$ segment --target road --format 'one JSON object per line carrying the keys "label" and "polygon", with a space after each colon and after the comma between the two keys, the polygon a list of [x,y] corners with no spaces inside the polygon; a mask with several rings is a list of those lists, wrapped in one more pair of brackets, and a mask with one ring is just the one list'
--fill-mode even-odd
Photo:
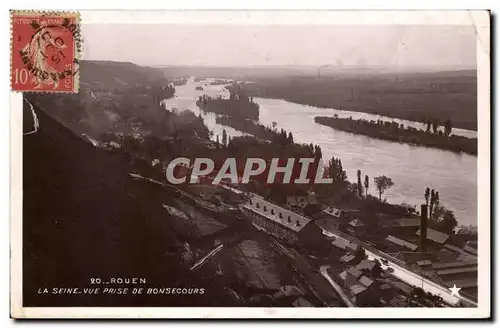
{"label": "road", "polygon": [[[394,262],[394,260],[389,256],[380,255],[370,251],[370,247],[364,247],[367,255],[370,260],[378,259],[380,262],[383,258],[390,264],[384,265],[381,261],[381,265],[384,270],[390,267],[395,270],[389,274],[412,286],[421,288],[425,291],[439,296],[443,298],[443,301],[450,305],[455,306],[461,301],[473,306],[477,306],[477,303],[472,300],[460,295],[458,297],[452,296],[450,290],[446,287],[440,285],[421,276],[416,273],[402,267]],[[346,239],[341,236],[329,231],[324,230],[323,233],[327,236],[339,238],[346,241]]]}
{"label": "road", "polygon": [[348,297],[344,292],[342,288],[331,278],[327,271],[327,269],[331,266],[329,266],[324,265],[320,267],[320,271],[321,275],[325,278],[341,297],[345,304],[349,306],[350,307],[355,307],[355,305],[350,301]]}
{"label": "road", "polygon": [[221,244],[212,250],[206,255],[194,264],[190,269],[190,271],[194,271],[205,264],[209,259],[215,255],[222,249],[224,245]]}
{"label": "road", "polygon": [[366,250],[366,253],[369,259],[379,259],[377,260],[386,259],[390,265],[385,265],[381,263],[382,268],[385,269],[391,267],[394,271],[390,274],[410,285],[421,288],[425,291],[439,296],[443,298],[443,301],[451,305],[456,306],[461,300],[474,306],[478,304],[472,300],[460,295],[458,297],[452,296],[450,290],[446,287],[442,286],[400,266],[389,259],[378,255]]}

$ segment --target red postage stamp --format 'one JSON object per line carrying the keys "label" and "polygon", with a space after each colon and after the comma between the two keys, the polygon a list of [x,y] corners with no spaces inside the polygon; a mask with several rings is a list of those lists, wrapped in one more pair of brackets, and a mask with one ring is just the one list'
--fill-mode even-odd
{"label": "red postage stamp", "polygon": [[53,12],[11,11],[11,87],[13,91],[58,92],[77,92],[79,80],[79,56],[82,46],[79,22],[79,14],[72,12]]}

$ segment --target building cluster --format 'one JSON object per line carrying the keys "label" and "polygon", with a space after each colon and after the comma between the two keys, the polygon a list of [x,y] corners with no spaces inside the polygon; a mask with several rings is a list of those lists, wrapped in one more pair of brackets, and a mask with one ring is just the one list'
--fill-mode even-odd
{"label": "building cluster", "polygon": [[[427,217],[408,217],[397,219],[380,215],[373,215],[373,220],[369,220],[365,217],[361,218],[360,211],[329,207],[323,210],[316,218],[315,223],[324,230],[335,232],[343,232],[359,239],[374,243],[375,248],[395,258],[408,268],[442,285],[451,287],[455,284],[461,287],[463,293],[472,298],[477,298],[477,243],[473,241],[466,242],[462,247],[455,246],[450,235],[427,227]],[[342,240],[336,239],[332,244],[338,248],[347,251],[355,252],[355,246]],[[354,261],[354,254],[346,254],[340,258],[342,262]]]}
{"label": "building cluster", "polygon": [[376,279],[380,277],[381,269],[375,262],[367,259],[364,259],[356,265],[347,268],[339,274],[339,278],[343,281],[345,289],[352,302],[358,306],[375,306],[379,304],[380,294],[380,284]]}
{"label": "building cluster", "polygon": [[286,206],[294,211],[303,213],[306,215],[314,213],[321,209],[321,205],[319,203],[315,194],[311,193],[306,196],[287,196],[286,201]]}
{"label": "building cluster", "polygon": [[354,236],[360,237],[364,235],[365,229],[365,224],[360,220],[359,215],[360,210],[354,209],[341,209],[334,207],[327,207],[314,215],[315,219],[315,223],[323,229],[329,231],[339,231],[348,232]]}
{"label": "building cluster", "polygon": [[[364,306],[380,304],[380,294],[395,296],[387,302],[393,302],[403,292],[407,300],[411,295],[412,287],[407,285],[403,289],[401,284],[391,284],[380,279],[381,267],[375,262],[359,256],[364,253],[363,246],[368,242],[375,248],[393,258],[400,265],[418,274],[443,286],[460,286],[466,297],[477,298],[477,243],[468,242],[460,248],[454,244],[450,235],[428,227],[427,217],[410,217],[396,218],[387,215],[373,214],[373,221],[356,209],[331,207],[316,209],[320,205],[313,193],[306,196],[288,196],[285,208],[254,194],[251,194],[241,208],[251,219],[255,226],[291,243],[310,243],[325,242],[325,235],[330,236],[331,254],[344,270],[330,273],[331,277],[335,276],[343,282],[345,290],[354,303]],[[315,207],[314,215],[308,215],[306,209]],[[331,238],[340,234],[346,238]]]}

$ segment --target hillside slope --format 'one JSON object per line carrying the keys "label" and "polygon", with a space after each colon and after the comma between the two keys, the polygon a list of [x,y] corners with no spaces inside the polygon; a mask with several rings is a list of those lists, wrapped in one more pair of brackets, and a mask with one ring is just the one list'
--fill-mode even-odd
{"label": "hillside slope", "polygon": [[[179,264],[179,244],[169,223],[169,217],[158,204],[135,198],[127,189],[131,162],[128,155],[108,152],[94,147],[54,120],[42,110],[34,107],[39,123],[39,131],[23,137],[23,306],[195,306],[214,304],[214,300],[224,301],[217,291],[201,296],[176,297],[161,295],[130,296],[88,295],[61,295],[39,294],[37,290],[67,287],[75,288],[106,287],[91,284],[91,278],[99,278],[105,281],[112,277],[145,277],[148,285],[142,287],[167,287],[180,286],[199,287],[204,283],[199,279],[190,275],[186,267]],[[25,116],[30,115],[30,111],[25,111]]]}

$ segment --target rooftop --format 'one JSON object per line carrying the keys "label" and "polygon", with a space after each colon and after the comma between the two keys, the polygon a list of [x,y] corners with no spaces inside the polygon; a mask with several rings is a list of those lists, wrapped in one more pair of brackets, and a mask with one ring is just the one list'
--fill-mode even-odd
{"label": "rooftop", "polygon": [[465,251],[469,253],[477,256],[477,241],[467,241],[464,246],[463,249]]}
{"label": "rooftop", "polygon": [[285,296],[300,296],[304,295],[303,291],[296,286],[292,285],[287,285],[285,286],[281,286],[277,292],[275,293],[274,293],[273,297],[278,298]]}
{"label": "rooftop", "polygon": [[331,244],[334,246],[342,249],[345,250],[349,244],[349,241],[346,240],[341,238],[335,238],[332,242]]}
{"label": "rooftop", "polygon": [[[430,228],[427,228],[427,239],[435,242],[439,244],[444,244],[449,237],[449,235]],[[416,233],[416,235],[420,236],[420,228]]]}
{"label": "rooftop", "polygon": [[309,204],[318,204],[317,199],[315,195],[310,195],[306,196],[287,196],[287,204],[293,206],[298,206],[303,207]]}
{"label": "rooftop", "polygon": [[467,241],[465,244],[465,246],[468,246],[473,248],[477,250],[477,245],[478,247],[477,241]]}
{"label": "rooftop", "polygon": [[439,275],[444,275],[451,274],[462,273],[477,272],[477,266],[473,267],[463,267],[448,269],[438,270],[435,272]]}
{"label": "rooftop", "polygon": [[461,267],[472,266],[477,266],[477,261],[473,260],[475,261],[464,261],[450,262],[438,263],[440,262],[432,263],[432,267],[435,269],[444,269]]}
{"label": "rooftop", "polygon": [[478,283],[477,279],[473,278],[474,279],[468,279],[450,280],[445,282],[446,285],[450,287],[451,287],[454,285],[455,285],[461,288],[466,288],[477,287]]}
{"label": "rooftop", "polygon": [[327,214],[339,218],[342,212],[341,210],[334,207],[329,207],[325,209],[323,209],[323,212]]}
{"label": "rooftop", "polygon": [[305,299],[301,297],[300,297],[291,304],[295,307],[313,307],[313,306],[310,302]]}
{"label": "rooftop", "polygon": [[368,287],[375,282],[371,279],[365,276],[362,276],[359,280],[359,281],[363,286]]}
{"label": "rooftop", "polygon": [[362,274],[362,273],[359,269],[355,267],[351,267],[348,271],[349,274],[357,278],[359,278]]}
{"label": "rooftop", "polygon": [[367,288],[361,285],[357,284],[354,285],[350,287],[350,288],[353,295],[357,295],[357,294],[361,293],[367,289]]}
{"label": "rooftop", "polygon": [[347,263],[348,263],[356,258],[355,257],[354,255],[353,255],[347,254],[343,256],[340,259],[340,261]]}
{"label": "rooftop", "polygon": [[400,219],[381,220],[379,224],[382,227],[389,228],[410,227],[419,227],[420,225],[420,218],[402,218]]}
{"label": "rooftop", "polygon": [[361,211],[359,209],[351,208],[342,208],[344,209],[339,209],[344,213],[357,213]]}
{"label": "rooftop", "polygon": [[477,256],[478,255],[477,250],[477,249],[468,245],[465,245],[463,248],[463,250],[469,253]]}
{"label": "rooftop", "polygon": [[359,245],[353,242],[351,242],[347,245],[347,249],[351,250],[352,251],[357,251],[357,250],[359,247]]}
{"label": "rooftop", "polygon": [[417,245],[413,244],[399,238],[395,237],[391,235],[386,236],[386,240],[393,243],[406,248],[410,249],[411,251],[415,251],[418,247]]}
{"label": "rooftop", "polygon": [[364,225],[364,223],[359,219],[355,219],[350,222],[349,221],[349,225],[350,225],[354,227],[363,227]]}
{"label": "rooftop", "polygon": [[362,260],[356,267],[358,270],[369,269],[367,270],[372,270],[375,265],[375,262],[367,259]]}
{"label": "rooftop", "polygon": [[298,232],[302,230],[311,220],[295,212],[288,210],[254,195],[252,195],[247,203],[242,206],[266,218],[292,230]]}
{"label": "rooftop", "polygon": [[391,223],[393,223],[393,226],[410,227],[416,227],[420,226],[420,218],[403,218],[401,219],[395,220]]}

